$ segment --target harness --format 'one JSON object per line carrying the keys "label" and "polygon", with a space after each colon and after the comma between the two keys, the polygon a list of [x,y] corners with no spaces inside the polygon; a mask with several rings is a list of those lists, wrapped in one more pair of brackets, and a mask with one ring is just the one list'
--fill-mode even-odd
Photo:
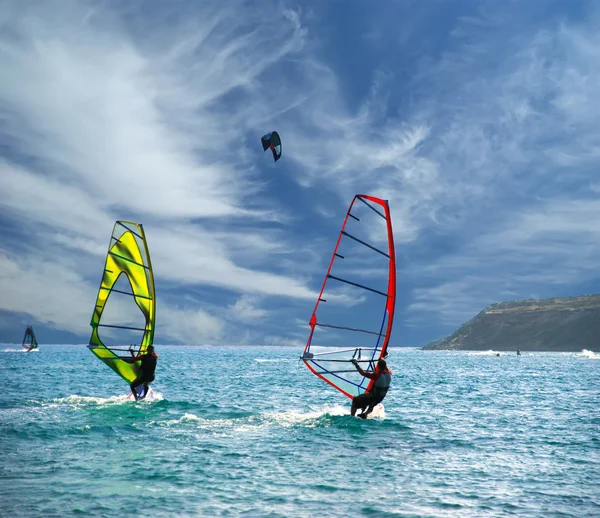
{"label": "harness", "polygon": [[151,354],[147,354],[142,356],[141,361],[141,373],[144,378],[154,378],[154,372],[156,367],[157,361],[157,357],[154,352]]}
{"label": "harness", "polygon": [[392,374],[390,370],[385,370],[387,371],[382,372],[375,381],[370,391],[374,395],[377,402],[381,402],[384,399],[391,384]]}

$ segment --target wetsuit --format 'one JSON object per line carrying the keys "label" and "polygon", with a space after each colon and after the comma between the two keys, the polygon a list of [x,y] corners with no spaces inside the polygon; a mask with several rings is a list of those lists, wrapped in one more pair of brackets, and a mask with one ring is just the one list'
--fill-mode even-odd
{"label": "wetsuit", "polygon": [[154,381],[154,374],[157,362],[158,356],[155,352],[143,354],[137,358],[141,361],[141,370],[140,374],[130,385],[131,390],[134,395],[136,395],[135,388],[141,384],[144,384],[145,388],[142,398],[146,396],[148,391],[148,384]]}
{"label": "wetsuit", "polygon": [[391,371],[389,369],[381,373],[377,372],[372,373],[368,372],[365,372],[365,376],[370,379],[374,380],[373,386],[372,386],[370,391],[355,397],[352,402],[353,409],[357,409],[372,408],[381,402],[385,397],[391,383],[392,375]]}

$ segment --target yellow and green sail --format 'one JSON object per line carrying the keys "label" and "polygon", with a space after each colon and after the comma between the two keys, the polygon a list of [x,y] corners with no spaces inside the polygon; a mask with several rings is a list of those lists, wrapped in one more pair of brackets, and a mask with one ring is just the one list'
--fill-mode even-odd
{"label": "yellow and green sail", "polygon": [[[155,324],[155,287],[151,263],[143,226],[137,223],[116,220],[110,240],[101,283],[91,321],[92,332],[89,345],[90,350],[107,365],[129,383],[135,380],[140,372],[140,361],[132,362],[131,349],[137,355],[146,351],[147,347],[153,343]],[[145,325],[134,325],[124,314],[121,321],[108,321],[103,317],[108,306],[117,302],[110,297],[117,295],[122,298],[131,296],[143,316],[135,321],[145,320]],[[114,332],[123,332],[134,333],[136,344],[114,342]]]}

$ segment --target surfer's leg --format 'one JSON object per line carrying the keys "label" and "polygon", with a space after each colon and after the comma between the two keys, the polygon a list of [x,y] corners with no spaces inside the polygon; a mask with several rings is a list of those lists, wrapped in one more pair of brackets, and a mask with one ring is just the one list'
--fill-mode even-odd
{"label": "surfer's leg", "polygon": [[366,419],[369,414],[371,414],[375,407],[376,406],[383,401],[383,398],[374,398],[372,402],[369,405],[366,411],[362,413],[359,417]]}
{"label": "surfer's leg", "polygon": [[373,410],[375,405],[371,404],[367,409],[367,410],[359,415],[360,418],[366,419],[368,416]]}
{"label": "surfer's leg", "polygon": [[357,411],[359,407],[358,408],[359,401],[357,401],[357,397],[354,397],[352,401],[351,410],[351,416],[355,416],[356,412]]}
{"label": "surfer's leg", "polygon": [[375,398],[373,394],[369,393],[366,393],[358,397],[362,398],[359,408],[364,409],[366,408],[367,410],[359,415],[359,417],[365,419],[371,412],[373,408],[378,402]]}
{"label": "surfer's leg", "polygon": [[130,388],[131,392],[134,397],[134,398],[137,402],[138,398],[137,393],[135,389],[135,381],[130,384]]}
{"label": "surfer's leg", "polygon": [[358,409],[363,409],[368,406],[370,402],[370,398],[371,398],[369,394],[361,394],[361,395],[354,397],[352,401],[351,414],[354,417]]}
{"label": "surfer's leg", "polygon": [[139,399],[137,393],[136,388],[143,380],[141,376],[137,378],[130,384],[130,388],[133,395],[136,401]]}

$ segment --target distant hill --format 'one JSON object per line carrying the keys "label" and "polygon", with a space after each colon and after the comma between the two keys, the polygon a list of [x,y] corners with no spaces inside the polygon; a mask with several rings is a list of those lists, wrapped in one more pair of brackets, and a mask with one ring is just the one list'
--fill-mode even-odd
{"label": "distant hill", "polygon": [[515,351],[518,347],[523,351],[580,351],[584,349],[600,352],[600,295],[588,295],[586,296],[532,300],[524,300],[492,304],[447,337],[427,345],[422,349],[445,350],[508,350]]}

